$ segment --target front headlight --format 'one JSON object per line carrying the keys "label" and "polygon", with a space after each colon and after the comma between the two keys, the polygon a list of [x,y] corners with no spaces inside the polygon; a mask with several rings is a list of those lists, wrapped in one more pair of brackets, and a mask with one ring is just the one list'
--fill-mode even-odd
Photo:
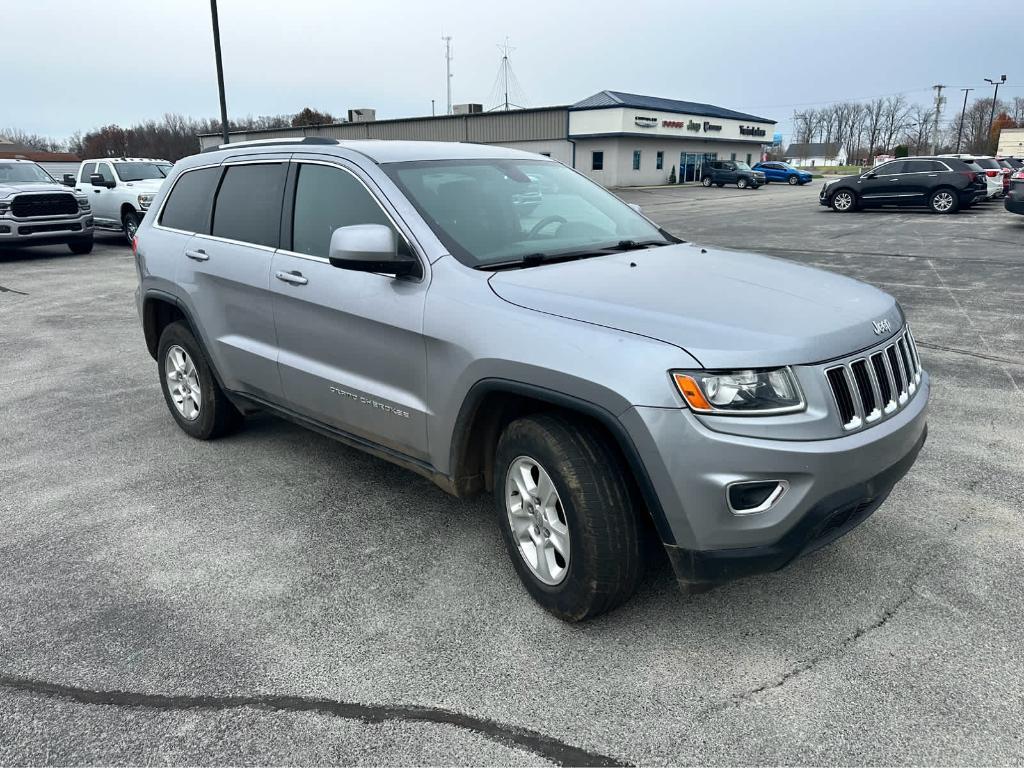
{"label": "front headlight", "polygon": [[770,415],[800,411],[806,406],[795,376],[788,367],[775,369],[758,369],[727,371],[677,371],[672,373],[673,380],[688,406],[695,412],[723,415]]}
{"label": "front headlight", "polygon": [[155,195],[151,193],[147,193],[138,195],[138,201],[139,205],[142,210],[147,210],[152,201]]}
{"label": "front headlight", "polygon": [[10,202],[6,201],[0,201],[0,216],[5,215],[9,212],[10,208]]}
{"label": "front headlight", "polygon": [[78,206],[80,212],[85,212],[90,210],[90,204],[88,198],[83,195],[81,196],[75,195]]}

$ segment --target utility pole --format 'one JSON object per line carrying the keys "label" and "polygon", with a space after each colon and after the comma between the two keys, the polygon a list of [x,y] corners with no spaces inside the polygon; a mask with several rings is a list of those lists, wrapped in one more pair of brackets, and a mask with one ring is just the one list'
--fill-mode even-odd
{"label": "utility pole", "polygon": [[960,89],[965,93],[962,110],[961,119],[959,126],[957,143],[955,153],[960,154],[961,143],[967,103],[969,91],[970,92],[975,89],[971,88]]}
{"label": "utility pole", "polygon": [[1006,75],[1004,73],[999,81],[985,78],[986,82],[994,85],[994,93],[990,115],[990,119],[988,127],[988,141],[991,141],[991,134],[994,120],[994,116],[998,95],[998,91],[1000,84],[1005,83],[1007,79]]}
{"label": "utility pole", "polygon": [[222,139],[225,144],[229,143],[229,132],[226,103],[221,50],[217,4],[217,0],[210,0],[215,57],[218,82],[222,129]]}
{"label": "utility pole", "polygon": [[433,118],[435,115],[435,99],[431,99],[431,114]]}
{"label": "utility pole", "polygon": [[942,92],[945,86],[940,84],[933,86],[936,92],[935,103],[935,111],[932,135],[932,141],[931,154],[934,155],[938,153],[939,121],[940,117],[945,100],[942,96]]}
{"label": "utility pole", "polygon": [[451,46],[452,36],[442,36],[445,46],[446,76],[447,98],[447,109],[446,114],[452,115],[452,84],[451,61],[452,61]]}

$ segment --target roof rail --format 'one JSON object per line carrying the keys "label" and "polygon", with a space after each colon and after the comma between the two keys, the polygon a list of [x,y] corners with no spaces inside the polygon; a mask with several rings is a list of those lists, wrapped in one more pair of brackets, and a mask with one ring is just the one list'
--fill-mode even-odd
{"label": "roof rail", "polygon": [[302,137],[293,139],[285,138],[280,138],[260,139],[237,142],[233,142],[205,148],[201,153],[237,148],[282,145],[293,145],[297,144],[316,145],[338,145],[338,140],[329,138],[319,137]]}

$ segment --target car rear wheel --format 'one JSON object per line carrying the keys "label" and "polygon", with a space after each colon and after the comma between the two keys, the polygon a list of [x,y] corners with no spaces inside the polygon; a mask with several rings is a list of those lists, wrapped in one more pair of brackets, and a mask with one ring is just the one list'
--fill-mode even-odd
{"label": "car rear wheel", "polygon": [[953,191],[949,189],[939,189],[932,193],[929,198],[929,206],[933,212],[941,214],[955,213],[959,207],[957,194]]}
{"label": "car rear wheel", "polygon": [[788,183],[791,185],[796,185],[799,183],[799,179],[796,175],[792,175],[788,177]]}
{"label": "car rear wheel", "polygon": [[608,439],[588,423],[558,414],[544,414],[517,419],[506,428],[498,443],[494,470],[495,504],[499,527],[519,578],[532,597],[552,614],[568,621],[580,621],[611,610],[632,596],[640,576],[640,531],[626,474],[621,461]]}
{"label": "car rear wheel", "polygon": [[702,185],[705,187],[711,187],[713,182],[712,181],[711,177],[705,177],[702,181]]}
{"label": "car rear wheel", "polygon": [[747,179],[741,177],[737,180],[736,185],[739,189],[745,189],[748,185]]}
{"label": "car rear wheel", "polygon": [[202,349],[187,326],[178,321],[167,326],[160,338],[157,356],[161,385],[167,406],[179,427],[194,438],[205,440],[214,439],[230,432],[242,422],[242,416],[226,397],[215,379],[210,365]]}
{"label": "car rear wheel", "polygon": [[831,195],[830,204],[834,211],[843,213],[855,210],[856,206],[856,198],[854,193],[850,190],[843,189],[835,192]]}

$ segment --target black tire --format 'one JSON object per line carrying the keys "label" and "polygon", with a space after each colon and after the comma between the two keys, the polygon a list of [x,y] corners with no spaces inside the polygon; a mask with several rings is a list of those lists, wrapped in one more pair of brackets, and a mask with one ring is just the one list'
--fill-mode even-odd
{"label": "black tire", "polygon": [[68,247],[73,254],[82,255],[88,254],[93,250],[94,244],[93,236],[91,236],[71,241],[67,243]]}
{"label": "black tire", "polygon": [[[180,428],[192,437],[203,440],[215,439],[231,432],[242,422],[242,416],[226,397],[216,381],[209,363],[202,349],[187,326],[179,321],[167,326],[161,335],[158,347],[157,361],[161,386],[168,409]],[[178,409],[173,400],[168,381],[168,352],[174,347],[182,349],[189,357],[194,367],[200,390],[198,414],[194,419],[186,418]]]}
{"label": "black tire", "polygon": [[789,185],[796,185],[800,183],[799,178],[795,175],[790,175],[787,180]]}
{"label": "black tire", "polygon": [[749,184],[748,179],[741,177],[736,180],[736,185],[738,189],[745,189]]}
{"label": "black tire", "polygon": [[845,213],[855,211],[857,207],[856,193],[851,190],[845,188],[832,192],[829,198],[829,203],[833,210],[840,213]]}
{"label": "black tire", "polygon": [[723,188],[725,185],[725,183],[723,182],[717,182],[716,185],[719,188]]}
{"label": "black tire", "polygon": [[960,209],[959,200],[959,196],[955,190],[947,188],[940,188],[932,192],[929,198],[929,207],[934,213],[943,214],[950,214],[955,213]]}
{"label": "black tire", "polygon": [[[565,621],[580,621],[611,610],[633,595],[642,572],[640,557],[640,530],[626,473],[618,454],[605,436],[586,422],[555,414],[543,414],[515,420],[505,429],[497,446],[494,477],[496,509],[499,527],[516,570],[526,589],[541,606]],[[553,585],[544,582],[535,573],[513,534],[506,502],[506,489],[510,467],[521,457],[528,457],[547,472],[558,494],[569,540],[569,556],[562,581]]]}
{"label": "black tire", "polygon": [[711,177],[709,176],[703,178],[701,182],[704,187],[711,187],[713,182]]}
{"label": "black tire", "polygon": [[133,241],[135,235],[141,222],[141,218],[135,211],[127,211],[122,218],[122,225],[123,231],[129,243]]}

